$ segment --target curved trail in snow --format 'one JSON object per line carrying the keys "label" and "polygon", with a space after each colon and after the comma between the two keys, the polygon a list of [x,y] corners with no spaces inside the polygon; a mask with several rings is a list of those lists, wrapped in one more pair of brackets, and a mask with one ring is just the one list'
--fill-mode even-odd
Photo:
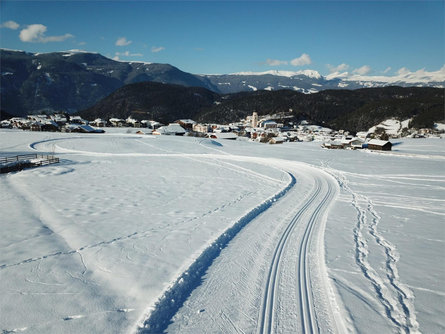
{"label": "curved trail in snow", "polygon": [[[326,207],[330,200],[332,199],[333,187],[329,184],[327,191],[321,201],[310,216],[310,219],[305,230],[299,251],[299,260],[298,264],[299,280],[300,304],[303,333],[319,333],[319,328],[316,316],[314,310],[314,303],[311,284],[311,279],[309,261],[309,248],[314,228],[320,215]],[[321,191],[320,181],[317,179],[317,189],[316,194],[319,195]]]}
{"label": "curved trail in snow", "polygon": [[[274,306],[276,295],[276,290],[278,290],[278,285],[280,273],[279,268],[280,262],[282,258],[283,251],[288,241],[290,236],[303,213],[307,210],[317,197],[319,195],[321,188],[319,183],[318,183],[315,191],[302,208],[296,213],[282,235],[273,254],[273,258],[271,264],[268,274],[263,303],[259,321],[259,333],[270,333],[273,327],[275,307]],[[300,304],[301,314],[307,316],[302,316],[303,324],[303,328],[306,327],[304,323],[305,321],[313,317],[306,315],[311,312],[309,305],[310,303],[308,299],[310,294],[308,291],[309,289],[305,273],[306,262],[301,260],[307,256],[307,247],[304,249],[300,248],[300,259],[298,266],[300,274],[298,283],[300,292]],[[303,242],[301,244],[303,248]],[[313,323],[313,321],[308,322]]]}
{"label": "curved trail in snow", "polygon": [[[303,177],[310,192],[304,196],[297,187],[289,188],[278,197],[277,205],[267,207],[267,213],[271,216],[278,214],[281,223],[275,227],[282,230],[262,246],[269,263],[262,282],[262,299],[256,307],[254,314],[256,327],[248,329],[225,313],[223,303],[211,288],[205,288],[202,297],[193,296],[203,283],[203,277],[200,278],[199,284],[189,291],[185,299],[202,298],[208,302],[213,298],[219,301],[217,306],[208,313],[211,318],[206,321],[219,322],[216,329],[208,331],[219,331],[229,325],[232,329],[227,332],[243,333],[247,332],[270,333],[282,331],[280,322],[285,321],[291,323],[298,333],[320,333],[328,330],[340,333],[344,328],[341,317],[336,317],[337,305],[327,305],[336,302],[332,297],[332,292],[325,265],[319,265],[324,259],[323,237],[325,216],[329,206],[336,194],[335,185],[332,178],[318,169],[302,164],[292,163],[287,169],[292,178],[299,184],[299,178]],[[139,333],[162,333],[167,329],[164,324],[170,324],[183,308],[183,304],[160,323],[158,317],[165,315],[165,307],[170,308],[175,295],[164,293],[154,310],[139,329]],[[270,228],[275,229],[273,225],[266,223],[267,218],[262,218],[266,212],[266,208],[261,210],[248,222],[261,221],[253,229],[260,227],[265,231]],[[288,300],[292,303],[296,316],[289,316],[280,304],[280,299],[292,292]],[[214,260],[225,257],[228,264],[236,262],[235,258],[231,258],[219,251],[205,269],[211,273]],[[183,290],[184,278],[189,276],[196,268],[189,268],[174,284],[173,289]],[[250,231],[244,232],[244,227],[236,241],[246,252],[255,245],[251,242],[241,242],[242,235],[249,235]],[[178,325],[180,328],[168,329],[169,332],[194,333],[197,329],[190,329],[183,323]],[[289,266],[296,270],[291,280],[283,279],[283,270]],[[193,323],[190,317],[201,317],[206,307],[202,307],[198,312],[188,313],[182,317]],[[218,269],[214,269],[216,278],[205,278],[214,282],[224,278],[219,278]],[[254,285],[259,282],[249,281],[247,290],[255,290]],[[262,258],[257,255],[255,268],[261,267]],[[292,214],[283,218],[283,209],[289,210]],[[211,314],[219,313],[220,317],[215,320]],[[230,239],[229,249],[235,240],[233,235]],[[225,294],[224,288],[218,287],[220,293]],[[274,164],[280,164],[284,161],[274,161]],[[233,256],[239,257],[240,253],[235,252]],[[229,284],[236,287],[235,281]],[[273,253],[267,252],[273,247]],[[254,244],[261,244],[258,239]],[[231,270],[227,266],[223,270]],[[312,183],[312,189],[307,185]],[[294,257],[296,251],[299,257]],[[197,291],[198,296],[203,291]]]}
{"label": "curved trail in snow", "polygon": [[289,173],[290,181],[286,187],[270,198],[263,202],[239,219],[233,226],[229,228],[221,235],[209,246],[203,252],[175,282],[170,288],[165,291],[141,326],[140,333],[150,334],[151,333],[162,333],[167,328],[173,317],[196,287],[200,285],[204,275],[215,259],[219,256],[221,252],[240,231],[255,218],[268,209],[278,200],[288,192],[296,184],[296,180],[294,176]]}
{"label": "curved trail in snow", "polygon": [[[89,156],[130,157],[182,157],[235,170],[249,177],[257,178],[267,182],[284,185],[283,189],[270,198],[258,205],[242,217],[211,243],[165,291],[155,304],[149,308],[138,323],[140,333],[161,333],[165,331],[185,302],[196,288],[202,284],[205,274],[222,252],[245,227],[265,212],[273,209],[275,203],[285,197],[290,198],[284,208],[292,213],[288,219],[280,218],[283,229],[274,241],[266,246],[274,250],[270,256],[269,268],[266,274],[262,300],[258,306],[257,333],[272,333],[280,330],[278,323],[282,320],[291,321],[300,333],[318,333],[328,329],[338,330],[343,326],[333,313],[337,305],[326,305],[333,303],[330,285],[324,261],[323,247],[324,217],[335,193],[332,178],[319,169],[303,164],[284,160],[232,155],[212,148],[213,153],[208,154],[196,153],[179,153],[157,147],[162,153],[131,152],[127,153],[96,152],[77,150],[54,145],[58,152]],[[230,161],[256,163],[286,171],[290,179],[286,186],[282,180],[263,175],[244,167],[232,163]],[[280,298],[294,288],[294,306],[297,316],[287,320],[288,314],[283,313],[280,304]],[[305,173],[310,176],[303,176],[309,183],[313,182],[313,188],[306,198],[297,198],[302,195],[296,190],[288,194],[297,182],[297,178]],[[283,283],[282,271],[290,266],[296,268],[292,280]],[[236,324],[227,315],[220,315],[237,330]],[[34,143],[30,145],[35,150],[40,144],[47,145],[51,140]],[[137,142],[148,146],[152,145],[137,138]],[[296,209],[291,203],[302,201]],[[298,258],[293,257],[296,250]]]}
{"label": "curved trail in snow", "polygon": [[[319,329],[321,325],[319,322],[315,305],[321,301],[314,296],[313,287],[321,282],[312,278],[311,274],[315,269],[312,259],[311,252],[314,252],[316,257],[322,256],[323,250],[311,247],[317,237],[315,229],[320,222],[321,216],[326,210],[334,195],[334,187],[329,181],[324,185],[321,176],[316,176],[313,190],[311,195],[300,209],[295,214],[282,234],[273,253],[273,256],[267,277],[265,291],[259,319],[258,333],[271,333],[279,331],[275,324],[279,322],[274,318],[280,318],[280,313],[276,314],[280,308],[276,304],[280,294],[286,293],[280,285],[281,276],[280,267],[282,264],[289,241],[294,238],[299,238],[298,257],[296,265],[296,274],[297,296],[295,296],[298,304],[299,316],[299,325],[301,333],[317,333],[324,331]],[[299,231],[295,231],[298,226],[305,226]],[[328,288],[327,287],[316,287],[319,289]]]}

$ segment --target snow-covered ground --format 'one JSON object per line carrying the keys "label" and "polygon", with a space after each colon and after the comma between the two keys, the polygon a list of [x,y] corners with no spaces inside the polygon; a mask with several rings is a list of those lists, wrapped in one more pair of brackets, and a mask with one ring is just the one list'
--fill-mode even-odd
{"label": "snow-covered ground", "polygon": [[91,135],[0,130],[0,151],[2,156],[29,153],[54,153],[62,160],[59,164],[0,175],[0,295],[0,328],[3,332],[46,333],[160,333],[261,333],[346,332],[369,333],[445,333],[445,263],[443,256],[445,237],[445,146],[442,139],[398,139],[391,152],[324,150],[316,143],[288,143],[277,145],[183,137],[135,135],[124,129],[111,129],[105,134]]}
{"label": "snow-covered ground", "polygon": [[407,128],[411,119],[406,119],[408,120],[401,121],[394,119],[389,119],[382,122],[375,126],[371,127],[368,131],[368,133],[374,133],[378,127],[384,129],[387,134],[393,136],[400,136],[402,132],[402,129]]}

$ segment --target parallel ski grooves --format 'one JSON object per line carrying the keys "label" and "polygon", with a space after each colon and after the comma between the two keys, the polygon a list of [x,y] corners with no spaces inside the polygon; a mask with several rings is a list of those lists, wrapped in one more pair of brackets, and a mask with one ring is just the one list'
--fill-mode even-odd
{"label": "parallel ski grooves", "polygon": [[290,180],[289,184],[282,190],[250,211],[236,222],[232,227],[228,229],[221,235],[207,248],[203,252],[161,297],[156,304],[154,309],[143,323],[141,328],[139,328],[139,333],[149,334],[154,333],[163,333],[167,328],[174,316],[195,288],[201,284],[202,278],[215,259],[219,256],[221,252],[236,235],[250,222],[273,205],[279,199],[285,195],[296,183],[296,179],[292,174],[288,173]]}
{"label": "parallel ski grooves", "polygon": [[279,274],[279,270],[278,270],[281,258],[282,252],[287,242],[289,236],[293,230],[298,220],[316,198],[320,191],[319,185],[313,195],[297,213],[292,219],[286,228],[281,237],[276,248],[275,248],[271,265],[269,271],[264,295],[263,304],[260,315],[259,324],[259,333],[269,333],[273,330],[275,293],[277,281]]}
{"label": "parallel ski grooves", "polygon": [[[300,299],[300,307],[303,333],[319,333],[316,317],[313,311],[313,301],[309,267],[309,248],[312,232],[320,213],[330,197],[332,193],[332,187],[328,184],[328,191],[322,200],[312,214],[308,223],[301,242],[299,252],[299,260],[297,270],[298,268],[299,278],[298,283]],[[320,193],[321,187],[319,182],[317,179],[318,186],[318,190],[317,194]]]}
{"label": "parallel ski grooves", "polygon": [[[294,216],[282,234],[274,251],[272,260],[267,277],[265,291],[259,319],[258,333],[264,334],[273,332],[275,317],[274,317],[276,293],[278,281],[280,273],[279,269],[283,251],[289,239],[289,237],[302,216],[319,196],[321,192],[322,188],[320,180],[316,178],[315,190],[312,196],[308,199],[304,205]],[[332,190],[329,185],[327,193],[312,213],[303,235],[299,250],[299,259],[297,268],[298,274],[299,300],[303,332],[306,333],[313,333],[318,332],[318,328],[316,318],[313,312],[313,306],[308,264],[308,257],[309,245],[312,231],[315,225],[320,212],[331,196]]]}

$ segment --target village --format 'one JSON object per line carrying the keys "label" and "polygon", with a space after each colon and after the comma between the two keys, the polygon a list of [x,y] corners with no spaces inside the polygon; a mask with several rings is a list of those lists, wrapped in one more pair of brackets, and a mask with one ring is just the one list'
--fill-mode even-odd
{"label": "village", "polygon": [[360,132],[353,134],[343,130],[335,130],[325,127],[311,124],[305,120],[296,121],[290,109],[289,113],[272,114],[259,116],[256,112],[236,123],[224,124],[202,124],[190,119],[181,119],[166,125],[154,120],[137,120],[131,117],[126,119],[112,118],[106,120],[98,118],[92,121],[87,121],[78,116],[74,116],[63,113],[57,113],[50,115],[29,115],[25,118],[16,117],[1,121],[0,128],[12,128],[33,131],[66,132],[81,133],[104,133],[108,127],[128,128],[128,133],[135,133],[145,135],[168,135],[205,137],[213,139],[219,139],[232,140],[241,139],[271,144],[281,144],[285,142],[306,142],[315,141],[320,142],[322,147],[328,149],[366,149],[387,151],[392,149],[391,138],[409,137],[413,138],[436,137],[444,138],[444,128],[434,130],[428,129],[413,130],[407,128],[408,121],[401,122],[392,119],[381,123],[365,132]]}

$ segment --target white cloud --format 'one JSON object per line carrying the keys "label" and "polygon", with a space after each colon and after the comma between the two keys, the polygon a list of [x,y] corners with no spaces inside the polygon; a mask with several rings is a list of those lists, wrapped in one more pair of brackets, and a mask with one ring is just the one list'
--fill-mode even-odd
{"label": "white cloud", "polygon": [[342,63],[341,65],[335,66],[328,64],[327,65],[328,68],[331,73],[340,72],[342,72],[348,70],[349,66],[348,64]]}
{"label": "white cloud", "polygon": [[274,59],[269,59],[269,57],[266,61],[266,64],[271,66],[275,66],[286,65],[289,63],[287,61],[283,61]]}
{"label": "white cloud", "polygon": [[74,37],[72,34],[66,34],[58,36],[46,36],[47,27],[41,24],[33,24],[28,26],[24,29],[22,29],[19,35],[20,40],[24,42],[44,43],[51,42],[61,42],[66,40],[66,39]]}
{"label": "white cloud", "polygon": [[165,50],[165,47],[159,46],[161,47],[152,47],[151,50],[152,53],[157,53],[161,51]]}
{"label": "white cloud", "polygon": [[119,37],[115,43],[116,46],[126,46],[132,43],[132,41],[127,40],[126,37]]}
{"label": "white cloud", "polygon": [[400,68],[397,72],[400,75],[405,75],[411,72],[410,71],[410,70],[405,67]]}
{"label": "white cloud", "polygon": [[124,51],[126,52],[117,52],[115,53],[115,57],[123,56],[128,57],[141,57],[144,55],[140,53],[131,53],[128,51]]}
{"label": "white cloud", "polygon": [[302,66],[311,64],[311,60],[309,55],[305,53],[303,53],[300,57],[293,59],[290,62],[291,65],[296,66]]}
{"label": "white cloud", "polygon": [[56,36],[48,36],[43,38],[42,41],[43,43],[50,42],[60,42],[64,41],[69,38],[73,38],[74,36],[71,34],[64,34],[66,35]]}
{"label": "white cloud", "polygon": [[387,67],[383,72],[385,74],[389,72],[392,68],[391,67]]}
{"label": "white cloud", "polygon": [[361,67],[353,70],[353,73],[356,74],[360,75],[364,75],[368,74],[371,70],[371,67],[367,65],[365,65]]}
{"label": "white cloud", "polygon": [[19,24],[14,21],[8,21],[4,22],[4,23],[0,25],[1,28],[6,28],[14,30],[18,29],[20,26]]}
{"label": "white cloud", "polygon": [[299,57],[295,58],[289,61],[285,60],[272,59],[268,58],[263,64],[265,64],[271,66],[276,66],[287,65],[291,64],[293,66],[302,66],[306,65],[311,64],[311,60],[309,55],[305,53],[304,53]]}

